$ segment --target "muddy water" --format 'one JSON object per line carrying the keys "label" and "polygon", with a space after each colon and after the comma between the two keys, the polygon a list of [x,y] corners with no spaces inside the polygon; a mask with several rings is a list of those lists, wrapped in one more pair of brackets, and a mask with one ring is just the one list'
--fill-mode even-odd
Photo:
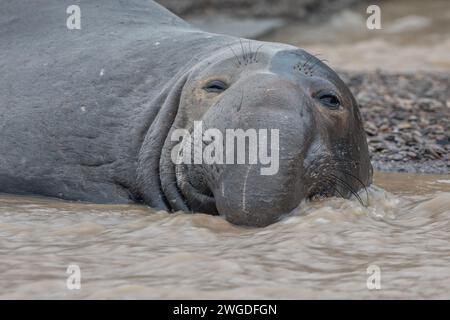
{"label": "muddy water", "polygon": [[[354,200],[331,199],[305,203],[290,216],[275,224],[262,229],[247,229],[231,225],[221,218],[198,214],[171,214],[153,211],[143,206],[112,206],[72,203],[38,198],[6,196],[0,196],[0,298],[285,298],[450,298],[450,176],[427,176],[396,174],[376,174],[376,187],[370,187],[368,195],[369,205],[366,209]],[[69,264],[77,264],[81,270],[81,290],[66,289],[66,270]],[[367,289],[367,267],[376,264],[381,270],[381,290]],[[366,194],[361,192],[364,201]]]}
{"label": "muddy water", "polygon": [[381,10],[381,30],[369,30],[366,25],[366,20],[369,16],[366,12],[368,4],[364,3],[350,10],[345,10],[329,16],[323,17],[312,23],[302,22],[292,23],[271,33],[263,38],[265,40],[289,43],[300,47],[322,59],[326,59],[328,64],[334,68],[359,71],[381,69],[391,71],[409,72],[419,70],[446,72],[450,71],[450,2],[446,0],[423,1],[419,0],[397,0],[393,1],[376,1]]}

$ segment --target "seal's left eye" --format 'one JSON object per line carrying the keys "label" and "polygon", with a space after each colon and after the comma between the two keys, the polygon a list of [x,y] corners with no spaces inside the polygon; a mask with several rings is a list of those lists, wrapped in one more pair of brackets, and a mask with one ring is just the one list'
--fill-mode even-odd
{"label": "seal's left eye", "polygon": [[218,80],[215,80],[208,82],[204,87],[203,89],[208,92],[212,92],[219,93],[224,91],[227,89],[227,85],[222,81]]}
{"label": "seal's left eye", "polygon": [[323,105],[329,108],[334,110],[339,109],[339,108],[341,105],[341,103],[337,95],[332,92],[324,92],[318,94],[317,97]]}

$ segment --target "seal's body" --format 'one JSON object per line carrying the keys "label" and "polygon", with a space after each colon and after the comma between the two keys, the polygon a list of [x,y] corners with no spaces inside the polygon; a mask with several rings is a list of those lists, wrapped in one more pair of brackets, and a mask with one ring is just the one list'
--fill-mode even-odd
{"label": "seal's body", "polygon": [[[350,194],[371,183],[372,172],[359,112],[351,93],[333,71],[302,50],[287,45],[257,42],[203,32],[195,29],[160,6],[150,1],[95,0],[81,4],[81,30],[70,30],[64,25],[70,1],[48,0],[43,4],[21,2],[0,2],[0,193],[32,194],[99,203],[120,203],[142,201],[158,209],[220,213],[234,223],[259,226],[267,225],[298,205],[301,200],[316,194]],[[273,176],[258,175],[260,165],[175,165],[169,156],[175,143],[170,138],[174,130],[181,127],[191,131],[195,120],[203,120],[206,127],[224,131],[229,128],[265,128],[280,129],[280,170]]]}
{"label": "seal's body", "polygon": [[139,149],[161,106],[150,102],[158,99],[164,102],[163,89],[201,48],[214,47],[214,40],[199,32],[192,31],[187,24],[158,5],[149,1],[89,1],[81,5],[81,30],[69,30],[66,26],[66,9],[72,1],[47,1],[37,4],[20,1],[1,1],[0,66],[0,192],[54,196],[66,199],[99,202],[125,202],[134,197],[135,179]]}

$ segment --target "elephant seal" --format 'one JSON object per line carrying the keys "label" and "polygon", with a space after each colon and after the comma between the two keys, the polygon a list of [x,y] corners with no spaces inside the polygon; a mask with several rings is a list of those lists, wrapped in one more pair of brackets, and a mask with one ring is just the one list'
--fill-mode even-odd
{"label": "elephant seal", "polygon": [[[98,0],[80,3],[80,30],[71,30],[66,27],[67,9],[73,1],[48,0],[41,2],[1,1],[0,9],[0,193],[40,195],[70,200],[104,203],[142,202],[157,209],[172,211],[201,212],[222,215],[232,223],[251,226],[265,226],[278,220],[305,199],[318,195],[348,197],[371,183],[372,173],[366,140],[358,107],[350,91],[334,72],[315,57],[300,49],[289,45],[248,40],[203,32],[194,28],[156,3],[145,0]],[[278,154],[276,173],[269,175],[260,174],[264,163],[187,163],[174,161],[173,149],[185,150],[197,140],[172,140],[173,134],[180,128],[192,133],[196,122],[201,122],[203,132],[212,129],[225,134],[229,130],[277,130],[277,137],[258,136],[260,141],[278,140],[278,144],[270,151]],[[248,151],[253,147],[248,143],[243,146]],[[209,141],[201,141],[206,148]]]}

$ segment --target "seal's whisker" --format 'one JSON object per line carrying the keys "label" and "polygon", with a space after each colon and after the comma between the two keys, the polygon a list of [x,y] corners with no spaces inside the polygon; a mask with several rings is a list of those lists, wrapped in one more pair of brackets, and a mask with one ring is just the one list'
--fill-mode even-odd
{"label": "seal's whisker", "polygon": [[254,62],[258,63],[256,62],[258,62],[258,58],[257,56],[259,51],[264,45],[265,44],[261,44],[256,50],[254,56]]}
{"label": "seal's whisker", "polygon": [[329,175],[331,176],[342,184],[344,184],[347,188],[358,200],[362,205],[366,207],[366,206],[359,195],[358,196],[357,192],[352,189],[351,185],[350,185],[344,180],[331,173]]}
{"label": "seal's whisker", "polygon": [[361,199],[357,194],[348,184],[344,184],[342,181],[338,180],[337,182],[336,180],[336,184],[344,188],[350,192],[358,201],[361,205],[365,206]]}
{"label": "seal's whisker", "polygon": [[356,180],[362,186],[365,191],[367,200],[367,204],[369,201],[369,194],[367,188],[367,187],[359,178],[352,174],[347,171],[340,170],[341,173],[345,175],[349,176]]}
{"label": "seal's whisker", "polygon": [[243,98],[244,94],[242,90],[241,92],[241,97],[239,105],[237,108],[237,112],[238,110],[239,112],[242,107],[243,102]]}
{"label": "seal's whisker", "polygon": [[[344,195],[335,187],[335,186],[331,185],[330,186],[335,192],[339,194],[341,198],[345,199]],[[334,183],[333,182],[332,180],[328,178],[324,178],[324,180],[330,183]]]}
{"label": "seal's whisker", "polygon": [[315,67],[317,65],[322,61],[318,59],[319,60],[317,60],[308,67],[309,72],[313,71],[313,70]]}
{"label": "seal's whisker", "polygon": [[237,60],[238,62],[238,68],[241,64],[242,66],[242,64],[238,56],[235,52],[231,46],[232,45],[228,45],[228,46]]}
{"label": "seal's whisker", "polygon": [[241,47],[243,58],[243,59],[245,63],[246,65],[247,63],[246,64],[247,57],[246,59],[246,54],[243,44],[242,39],[239,39]]}
{"label": "seal's whisker", "polygon": [[310,56],[305,62],[300,69],[300,70],[305,69],[307,68],[305,68],[311,59],[313,59],[313,56]]}

